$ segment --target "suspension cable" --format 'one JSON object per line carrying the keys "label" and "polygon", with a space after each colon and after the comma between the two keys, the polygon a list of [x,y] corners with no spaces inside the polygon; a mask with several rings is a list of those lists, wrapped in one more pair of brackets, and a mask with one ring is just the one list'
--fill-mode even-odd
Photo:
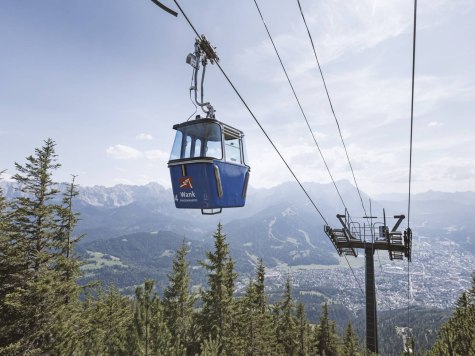
{"label": "suspension cable", "polygon": [[[307,118],[307,117],[303,108],[289,76],[271,34],[265,21],[262,13],[258,4],[256,0],[254,1],[262,22],[264,26],[277,56],[295,98],[299,107],[303,117],[311,134],[322,159],[329,175],[337,192],[340,199],[346,211],[348,210],[331,172],[322,152]],[[364,292],[359,280],[357,278],[355,273],[345,254],[344,256],[346,261],[358,286],[358,287],[364,297]]]}
{"label": "suspension cable", "polygon": [[408,212],[407,225],[410,229],[410,223],[411,201],[411,193],[412,171],[412,162],[413,140],[413,130],[414,114],[413,116],[414,110],[414,98],[415,76],[415,66],[416,44],[416,32],[417,10],[417,0],[414,0],[414,17],[413,40],[413,45],[412,68],[412,79],[411,102],[411,108],[410,131],[410,141],[409,164],[409,169],[408,192]]}
{"label": "suspension cable", "polygon": [[[278,149],[257,118],[246,102],[225,72],[221,65],[216,60],[216,64],[234,91],[241,101],[253,118],[259,127],[273,147],[296,181],[311,203],[326,225],[328,225],[327,221],[311,197],[287,162]],[[177,0],[173,0],[182,14],[188,23],[195,33],[197,37],[201,39],[202,37],[197,31],[190,20],[186,15],[184,11],[179,4]]]}
{"label": "suspension cable", "polygon": [[[361,192],[358,185],[356,177],[344,139],[342,133],[341,129],[329,92],[323,73],[316,51],[315,45],[305,17],[303,11],[300,1],[301,0],[297,0],[301,16],[307,31],[308,35],[313,51],[314,55],[324,87],[329,104],[334,118],[345,153],[352,175],[359,198],[362,207],[367,221],[368,221],[373,241],[374,243],[374,234],[371,222],[369,220],[368,216],[363,200]],[[377,255],[381,271],[382,271],[382,266],[380,258],[379,253]]]}
{"label": "suspension cable", "polygon": [[220,64],[216,63],[218,67],[226,79],[240,99],[259,127],[273,147],[296,181],[318,213],[327,226],[329,224],[322,214],[309,194],[295,174],[289,165],[276,146],[263,127],[260,123],[239,92],[222,68]]}
{"label": "suspension cable", "polygon": [[[411,99],[411,108],[410,131],[409,170],[408,189],[408,217],[407,224],[408,234],[411,234],[410,227],[410,220],[411,198],[412,165],[413,138],[414,107],[414,99],[415,77],[415,67],[416,45],[417,16],[417,0],[414,0],[414,9],[413,32],[413,45],[412,68],[412,76]],[[409,332],[410,320],[410,285],[411,281],[410,276],[410,262],[408,258],[408,288],[407,299],[408,297],[407,306],[407,320],[408,330]]]}
{"label": "suspension cable", "polygon": [[[370,232],[371,230],[373,241],[374,239],[374,234],[373,230],[372,225],[369,221],[368,216],[358,184],[345,142],[342,133],[341,129],[328,89],[323,73],[316,51],[315,45],[305,17],[303,11],[300,1],[301,0],[297,0],[298,5],[302,19],[306,28],[308,35],[313,51],[314,55],[324,87],[329,104],[334,118],[345,153],[352,175],[355,185],[360,201],[362,207],[367,220],[370,226]],[[377,255],[380,267],[382,272],[382,267],[378,252]]]}
{"label": "suspension cable", "polygon": [[346,205],[338,188],[331,172],[322,152],[312,129],[296,92],[289,76],[281,58],[271,34],[265,21],[263,15],[257,2],[257,0],[254,1],[262,22],[264,26],[277,56],[281,66],[284,72],[293,94],[295,98],[308,128],[313,138],[314,142],[323,161],[329,175],[337,192],[340,199],[345,209],[348,210]]}
{"label": "suspension cable", "polygon": [[[299,107],[303,117],[312,136],[316,146],[323,161],[329,175],[337,192],[340,199],[346,211],[348,210],[331,172],[322,152],[307,118],[307,117],[296,92],[277,48],[271,34],[265,21],[262,13],[258,4],[256,0],[254,1],[262,22],[265,28],[282,68],[295,98]],[[355,273],[346,256],[344,255],[345,259],[362,294],[364,297],[364,292],[359,280],[357,278]]]}
{"label": "suspension cable", "polygon": [[337,117],[332,103],[326,83],[318,58],[312,36],[308,26],[299,0],[297,0],[300,12],[308,34],[317,64],[324,86],[333,116],[334,117],[345,152],[352,175],[359,197],[364,212],[367,217],[366,209],[363,201],[361,193],[358,185],[354,171],[347,149]]}

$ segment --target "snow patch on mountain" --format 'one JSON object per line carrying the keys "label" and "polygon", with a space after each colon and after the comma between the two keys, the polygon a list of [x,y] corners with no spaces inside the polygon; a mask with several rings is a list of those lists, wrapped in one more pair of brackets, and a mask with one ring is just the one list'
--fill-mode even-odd
{"label": "snow patch on mountain", "polygon": [[298,231],[302,233],[304,236],[305,240],[309,246],[310,245],[313,248],[317,248],[317,246],[313,245],[310,240],[308,233],[307,233],[303,230],[299,229]]}
{"label": "snow patch on mountain", "polygon": [[275,217],[269,222],[268,227],[268,235],[270,239],[273,239],[278,241],[284,243],[285,241],[279,239],[275,237],[275,236],[272,231],[272,228],[275,223],[277,220],[277,218]]}
{"label": "snow patch on mountain", "polygon": [[170,250],[166,249],[168,250],[163,251],[161,255],[160,254],[159,258],[166,257],[173,257],[175,253],[173,252],[175,251]]}
{"label": "snow patch on mountain", "polygon": [[310,250],[294,250],[289,253],[292,259],[294,260],[299,259],[304,257],[308,257],[310,254]]}
{"label": "snow patch on mountain", "polygon": [[286,209],[282,212],[282,216],[285,217],[289,216],[293,216],[297,215],[297,211],[294,209],[290,207]]}
{"label": "snow patch on mountain", "polygon": [[254,265],[257,265],[259,258],[259,257],[254,254],[253,254],[246,250],[245,252],[248,258],[249,258],[249,262]]}
{"label": "snow patch on mountain", "polygon": [[292,237],[289,237],[285,240],[288,240],[286,241],[297,246],[299,245],[299,243],[297,239]]}

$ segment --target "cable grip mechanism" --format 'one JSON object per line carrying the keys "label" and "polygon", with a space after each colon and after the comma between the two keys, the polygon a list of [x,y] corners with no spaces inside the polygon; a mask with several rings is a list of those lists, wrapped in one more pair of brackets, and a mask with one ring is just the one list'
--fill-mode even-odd
{"label": "cable grip mechanism", "polygon": [[[194,100],[197,105],[201,107],[207,118],[215,118],[215,110],[209,102],[204,102],[204,83],[206,67],[209,61],[212,64],[219,62],[219,58],[216,53],[216,48],[211,45],[204,35],[197,37],[195,43],[195,49],[194,53],[189,53],[186,58],[186,63],[193,67],[193,84],[190,88],[190,91],[194,91],[195,95],[195,99]],[[202,71],[200,87],[200,96],[201,100],[198,100],[198,73],[200,69],[200,62],[202,67]]]}

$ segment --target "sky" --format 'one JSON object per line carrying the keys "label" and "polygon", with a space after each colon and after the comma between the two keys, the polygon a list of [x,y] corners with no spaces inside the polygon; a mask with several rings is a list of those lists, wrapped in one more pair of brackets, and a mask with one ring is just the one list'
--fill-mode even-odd
{"label": "sky", "polygon": [[[5,0],[0,3],[0,170],[6,170],[5,179],[15,173],[14,162],[20,163],[48,138],[54,139],[61,168],[56,179],[69,182],[71,174],[76,174],[80,185],[146,184],[152,181],[170,187],[167,163],[174,137],[173,125],[185,121],[195,110],[189,96],[191,69],[185,62],[186,55],[193,50],[195,36],[182,15],[172,17],[147,0],[59,1]],[[409,148],[411,92],[413,0],[301,0],[358,183],[361,189],[371,196],[387,193],[405,193],[408,189]],[[475,2],[467,0],[419,0],[416,63],[413,147],[413,192],[436,190],[449,192],[475,190],[475,13]],[[199,32],[205,35],[217,49],[222,66],[301,181],[327,183],[330,179],[262,24],[253,0],[180,0],[181,5]],[[296,1],[258,0],[259,5],[320,147],[335,179],[352,181],[351,173]],[[251,169],[250,185],[258,188],[275,186],[293,178],[216,66],[209,65],[206,73],[205,98],[217,109],[217,119],[245,131]],[[161,0],[164,4],[176,10],[173,0]]]}

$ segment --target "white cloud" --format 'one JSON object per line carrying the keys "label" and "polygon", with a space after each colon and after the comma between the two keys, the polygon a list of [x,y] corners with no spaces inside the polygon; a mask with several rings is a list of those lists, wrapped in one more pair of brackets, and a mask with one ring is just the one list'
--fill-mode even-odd
{"label": "white cloud", "polygon": [[421,181],[437,180],[444,181],[444,180],[451,181],[467,181],[471,182],[473,188],[475,184],[475,163],[471,160],[463,158],[445,157],[439,159],[426,162],[421,165],[420,169],[416,169],[415,179]]}
{"label": "white cloud", "polygon": [[153,140],[153,136],[151,134],[141,133],[137,135],[136,136],[136,140]]}
{"label": "white cloud", "polygon": [[134,181],[130,180],[131,179],[121,178],[115,178],[114,181],[116,184],[130,185],[134,185]]}
{"label": "white cloud", "polygon": [[328,135],[322,132],[316,131],[312,131],[314,137],[315,135],[315,137],[317,141],[317,142],[325,140],[325,139],[327,136]]}
{"label": "white cloud", "polygon": [[[412,25],[411,6],[401,2],[378,2],[377,7],[373,0],[351,0],[343,2],[312,2],[304,8],[306,18],[315,43],[320,62],[323,66],[353,52],[360,52],[370,49],[387,40],[398,36],[410,30]],[[306,30],[300,18],[296,19],[292,32],[279,34],[278,24],[267,15],[271,34],[284,62],[288,63],[287,67],[290,77],[304,73],[310,70],[315,70],[315,60],[309,46]],[[245,72],[266,81],[286,81],[276,61],[274,50],[266,36],[261,42],[243,51],[239,62],[244,63]]]}
{"label": "white cloud", "polygon": [[[311,2],[307,7],[307,20],[316,40],[321,58],[321,63],[324,64],[337,59],[351,52],[361,52],[374,47],[387,40],[412,32],[413,12],[413,4],[409,2],[366,0],[350,0],[342,2]],[[468,0],[437,0],[424,3],[418,10],[419,16],[424,16],[424,21],[418,24],[419,31],[439,26],[453,15],[455,10],[472,5]]]}
{"label": "white cloud", "polygon": [[432,127],[441,126],[443,125],[439,122],[435,121],[430,121],[432,122],[429,122],[427,126]]}
{"label": "white cloud", "polygon": [[107,148],[106,153],[111,157],[115,159],[124,160],[128,160],[144,158],[148,160],[156,161],[154,160],[163,161],[168,161],[168,153],[158,149],[151,150],[141,151],[135,148],[125,145],[117,144],[118,145],[111,146]]}
{"label": "white cloud", "polygon": [[5,172],[0,171],[0,180],[5,180],[3,181],[11,182],[13,181],[12,176],[8,174]]}
{"label": "white cloud", "polygon": [[149,150],[144,152],[145,158],[149,159],[150,160],[159,160],[164,161],[168,160],[168,153],[165,152],[157,149],[153,150]]}
{"label": "white cloud", "polygon": [[109,155],[111,158],[123,160],[131,159],[135,159],[139,158],[143,156],[142,152],[132,147],[124,145],[118,144],[113,146],[109,146],[106,151],[107,155]]}

